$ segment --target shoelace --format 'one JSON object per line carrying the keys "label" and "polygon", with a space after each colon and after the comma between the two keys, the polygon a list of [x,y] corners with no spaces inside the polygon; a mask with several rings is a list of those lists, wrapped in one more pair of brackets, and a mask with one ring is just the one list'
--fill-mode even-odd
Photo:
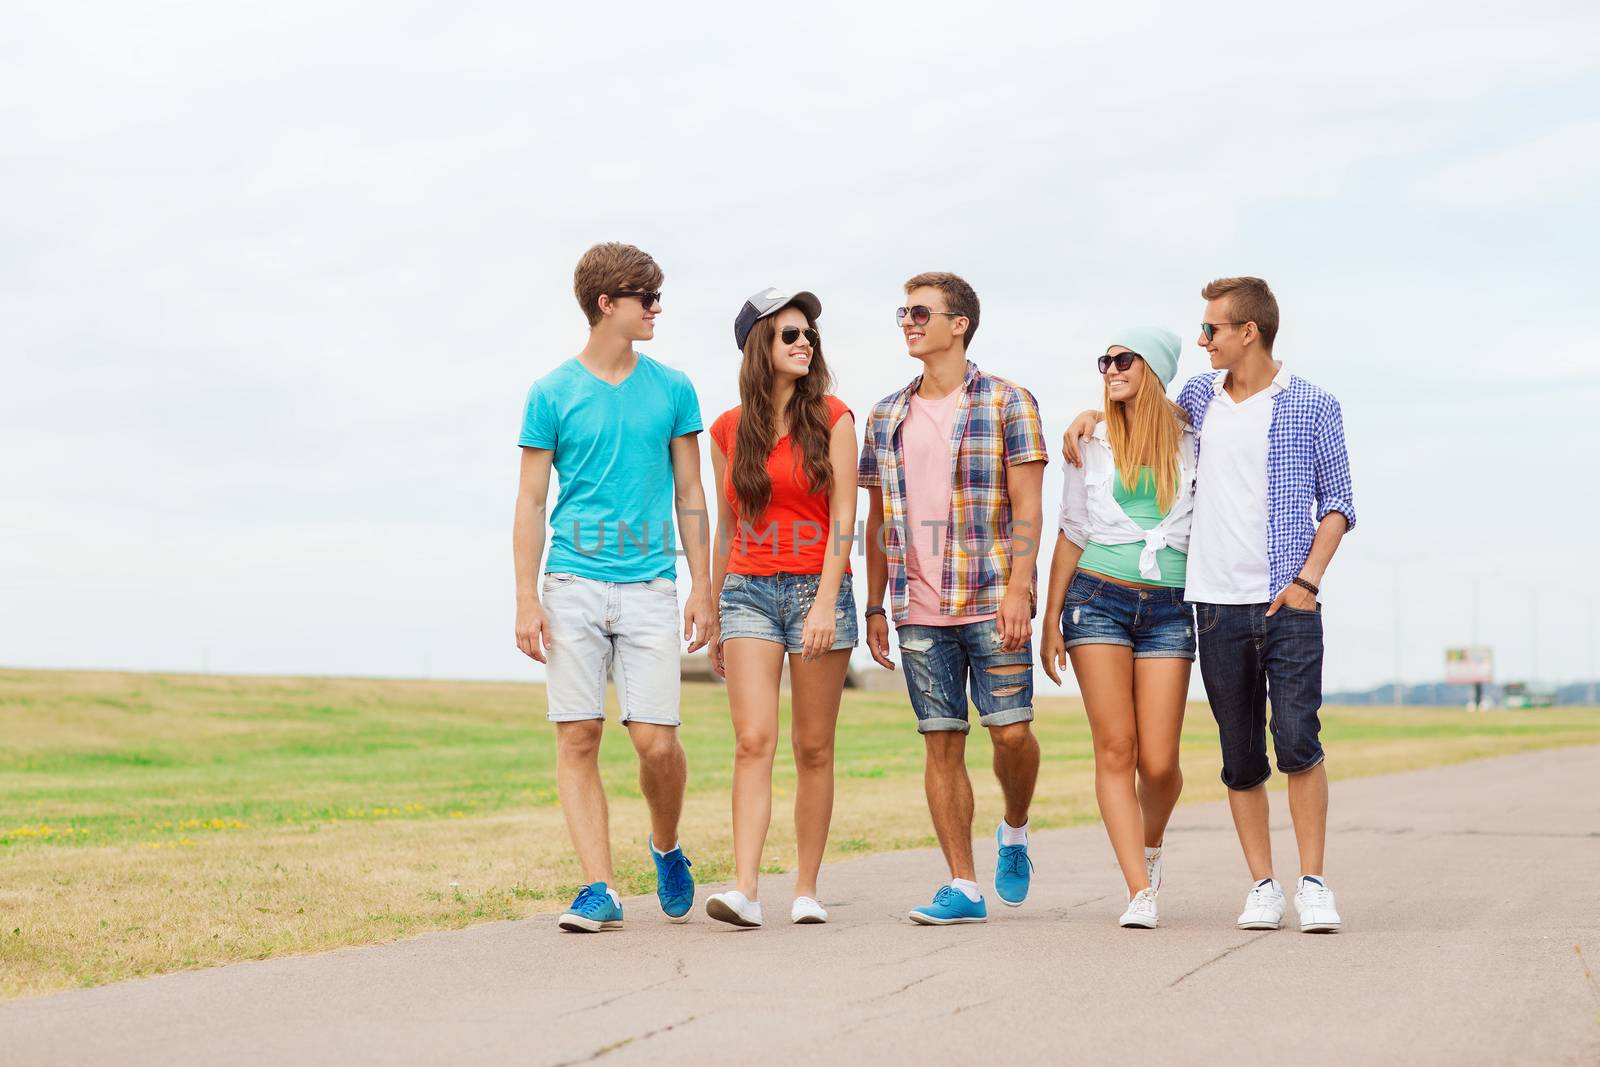
{"label": "shoelace", "polygon": [[1268,904],[1275,903],[1276,894],[1272,893],[1272,886],[1257,886],[1252,889],[1250,901],[1252,906],[1263,906]]}
{"label": "shoelace", "polygon": [[690,891],[691,883],[688,871],[692,864],[687,857],[680,855],[677,859],[669,864],[666,872],[665,887],[668,894],[676,896]]}
{"label": "shoelace", "polygon": [[1033,866],[1031,859],[1025,847],[1019,846],[1004,846],[1001,850],[1000,861],[1001,873],[1014,876],[1020,877],[1032,870]]}
{"label": "shoelace", "polygon": [[955,896],[959,891],[949,885],[939,888],[934,899],[934,904],[939,905],[947,905],[953,903]]}
{"label": "shoelace", "polygon": [[1307,906],[1316,907],[1328,907],[1332,892],[1325,886],[1320,886],[1309,882],[1304,884],[1299,891],[1299,895],[1305,902]]}
{"label": "shoelace", "polygon": [[606,894],[596,890],[590,885],[582,885],[571,909],[574,913],[585,914],[602,906]]}

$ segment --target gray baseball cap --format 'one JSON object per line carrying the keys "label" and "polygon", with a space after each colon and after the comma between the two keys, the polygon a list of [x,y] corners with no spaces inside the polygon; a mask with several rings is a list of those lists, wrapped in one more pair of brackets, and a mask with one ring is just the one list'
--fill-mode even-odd
{"label": "gray baseball cap", "polygon": [[789,292],[774,288],[769,288],[749,297],[735,318],[734,331],[737,346],[741,351],[750,332],[757,321],[775,313],[785,307],[793,305],[803,311],[814,324],[821,315],[821,301],[810,291]]}

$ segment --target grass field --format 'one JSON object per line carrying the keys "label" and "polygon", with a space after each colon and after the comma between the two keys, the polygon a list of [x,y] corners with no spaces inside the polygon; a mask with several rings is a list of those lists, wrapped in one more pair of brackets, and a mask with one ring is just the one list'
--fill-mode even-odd
{"label": "grass field", "polygon": [[[0,677],[0,995],[9,998],[187,968],[378,941],[564,906],[579,882],[555,795],[552,739],[537,686],[521,684],[163,675],[7,670]],[[1474,715],[1450,709],[1327,709],[1325,735],[1334,778],[1387,772],[1550,746],[1600,742],[1600,711],[1564,709]],[[921,792],[921,750],[902,692],[849,692],[840,720],[836,811],[828,859],[934,844]],[[728,809],[732,740],[720,687],[685,685],[683,735],[691,771],[682,837],[702,883],[725,879],[731,870]],[[1033,824],[1058,827],[1095,818],[1089,733],[1076,701],[1041,700],[1036,723],[1045,756]],[[612,729],[602,751],[621,889],[628,894],[653,890],[645,814],[627,739]],[[1214,729],[1205,705],[1192,705],[1184,732],[1185,803],[1221,797]],[[793,838],[782,797],[792,795],[793,773],[780,753],[768,869],[781,871],[794,862]],[[983,738],[970,745],[980,829],[997,821],[1000,805]]]}

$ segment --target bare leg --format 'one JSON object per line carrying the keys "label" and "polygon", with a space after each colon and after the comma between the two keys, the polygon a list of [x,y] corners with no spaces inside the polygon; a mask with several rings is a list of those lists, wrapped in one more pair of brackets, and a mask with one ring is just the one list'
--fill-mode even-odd
{"label": "bare leg", "polygon": [[970,780],[965,765],[966,734],[957,731],[936,731],[923,734],[926,748],[925,789],[934,827],[953,878],[976,881],[971,838],[974,801]]}
{"label": "bare leg", "polygon": [[1144,826],[1135,784],[1135,771],[1140,753],[1134,702],[1133,654],[1129,647],[1106,644],[1078,645],[1069,650],[1091,728],[1095,761],[1095,791],[1104,824],[1125,880],[1130,898],[1149,885],[1143,855]]}
{"label": "bare leg", "polygon": [[850,651],[842,648],[807,663],[796,655],[790,655],[792,720],[791,740],[797,775],[795,820],[798,861],[795,895],[816,897],[816,881],[826,846],[834,798],[834,751],[837,720],[845,675],[849,665]]}
{"label": "bare leg", "polygon": [[777,742],[779,693],[784,647],[779,643],[753,638],[731,638],[724,643],[728,696],[736,742],[732,794],[733,829],[737,888],[750,900],[757,900],[761,856],[771,819],[772,769]]}
{"label": "bare leg", "polygon": [[1257,881],[1273,877],[1272,853],[1269,826],[1269,801],[1265,783],[1250,790],[1229,790],[1228,800],[1238,836],[1253,879]]}
{"label": "bare leg", "polygon": [[628,730],[639,760],[639,784],[651,815],[652,837],[654,845],[665,853],[676,845],[686,783],[686,757],[679,740],[676,727],[644,723],[629,723]]}
{"label": "bare leg", "polygon": [[1144,825],[1144,846],[1153,848],[1162,844],[1165,829],[1182,789],[1183,779],[1179,763],[1179,747],[1186,704],[1191,663],[1180,658],[1146,658],[1134,660],[1133,689],[1138,742],[1138,797]]}
{"label": "bare leg", "polygon": [[1028,721],[989,728],[989,734],[993,748],[993,769],[1002,789],[1005,801],[1005,821],[1014,828],[1020,828],[1026,824],[1040,766],[1040,747]]}
{"label": "bare leg", "polygon": [[598,755],[604,722],[599,719],[557,723],[557,781],[558,795],[585,882],[613,883],[607,804],[598,766]]}
{"label": "bare leg", "polygon": [[1300,861],[1300,874],[1321,876],[1323,872],[1329,793],[1326,765],[1320,762],[1309,770],[1288,776],[1288,795]]}

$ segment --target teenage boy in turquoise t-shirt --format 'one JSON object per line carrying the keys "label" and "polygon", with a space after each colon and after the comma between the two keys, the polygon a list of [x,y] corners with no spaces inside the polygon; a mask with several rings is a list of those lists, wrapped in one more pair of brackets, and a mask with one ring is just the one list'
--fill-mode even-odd
{"label": "teenage boy in turquoise t-shirt", "polygon": [[[683,610],[681,632],[691,654],[703,646],[714,622],[709,590],[708,524],[696,436],[703,428],[694,388],[685,375],[633,350],[634,342],[651,340],[660,305],[661,270],[650,256],[631,245],[605,242],[585,252],[575,271],[575,292],[591,326],[584,350],[535,383],[529,393],[521,432],[522,464],[514,527],[518,648],[547,665],[548,718],[556,724],[558,795],[586,882],[559,927],[588,932],[621,925],[623,914],[613,883],[606,800],[598,767],[608,669],[615,680],[622,720],[639,757],[641,790],[652,814],[651,854],[658,872],[658,898],[669,921],[686,922],[693,904],[694,883],[677,835],[686,779],[686,760],[678,739],[680,654],[673,511],[683,532],[692,585]],[[558,500],[550,519],[551,545],[541,588],[538,569],[545,546],[545,511],[552,465],[559,478]]]}

